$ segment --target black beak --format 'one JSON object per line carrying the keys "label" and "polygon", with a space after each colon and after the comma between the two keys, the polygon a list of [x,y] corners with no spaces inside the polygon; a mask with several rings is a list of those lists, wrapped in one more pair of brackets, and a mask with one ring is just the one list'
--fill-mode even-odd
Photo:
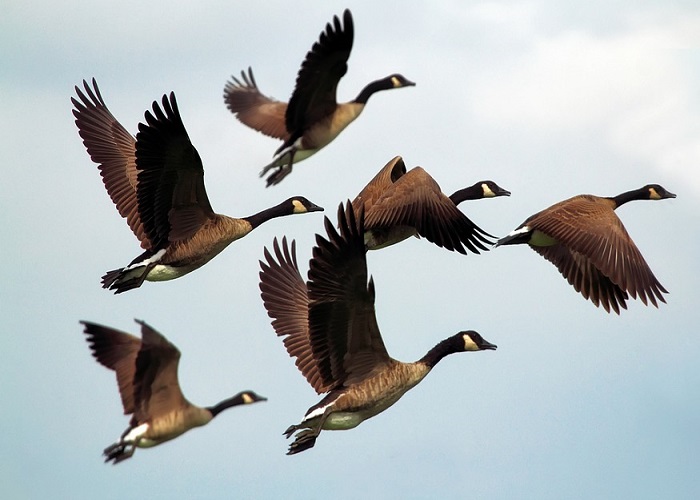
{"label": "black beak", "polygon": [[484,340],[480,347],[483,350],[496,350],[497,348],[497,346],[496,345]]}

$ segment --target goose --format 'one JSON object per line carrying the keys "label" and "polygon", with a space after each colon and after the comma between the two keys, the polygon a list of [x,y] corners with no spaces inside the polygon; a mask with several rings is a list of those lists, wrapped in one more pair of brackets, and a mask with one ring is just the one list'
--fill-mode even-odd
{"label": "goose", "polygon": [[178,382],[178,365],[181,352],[160,333],[141,320],[135,320],[141,327],[141,339],[130,334],[102,325],[82,320],[87,341],[96,360],[105,367],[115,371],[125,415],[132,415],[129,426],[118,441],[104,450],[105,462],[111,461],[116,464],[131,457],[137,448],[149,448],[173,439],[194,428],[207,424],[224,410],[239,405],[265,401],[267,399],[251,391],[243,391],[213,406],[201,407],[191,404],[183,395]]}
{"label": "goose", "polygon": [[162,97],[162,108],[154,100],[153,113],[145,111],[146,124],[141,123],[136,138],[130,135],[106,107],[94,78],[92,88],[83,80],[85,93],[75,86],[79,100],[72,98],[76,125],[89,155],[99,167],[104,184],[112,200],[145,250],[126,267],[107,272],[102,279],[102,286],[118,293],[140,287],[144,281],[163,281],[178,278],[204,265],[234,241],[245,236],[261,224],[276,217],[324,210],[302,196],[293,197],[273,207],[247,217],[235,218],[215,213],[210,204],[204,184],[202,163],[197,151],[191,143],[179,113],[174,93]]}
{"label": "goose", "polygon": [[354,32],[353,19],[349,9],[343,12],[343,22],[335,15],[305,57],[297,76],[295,88],[288,104],[263,95],[258,89],[251,67],[247,74],[242,70],[240,79],[232,76],[224,87],[224,100],[229,110],[244,124],[266,135],[283,140],[283,144],[276,150],[274,160],[262,169],[259,177],[264,177],[270,170],[277,169],[267,177],[267,187],[278,184],[292,171],[292,165],[311,156],[334,140],[344,129],[360,115],[372,95],[379,91],[416,85],[400,74],[393,74],[371,82],[364,87],[353,101],[338,104],[336,96],[337,84],[347,71],[347,63],[353,44]]}
{"label": "goose", "polygon": [[658,307],[657,301],[666,302],[661,292],[668,293],[656,278],[614,210],[631,200],[658,200],[677,197],[658,184],[649,184],[638,189],[625,192],[613,197],[603,197],[585,194],[576,196],[560,202],[531,216],[510,234],[498,240],[496,246],[527,243],[534,250],[553,264],[574,288],[597,306],[602,305],[609,314],[611,307],[619,316],[621,307],[627,309],[626,301],[630,294],[634,299],[638,296],[645,305],[649,302]]}
{"label": "goose", "polygon": [[421,167],[415,167],[408,171],[401,156],[395,156],[379,172],[362,190],[352,203],[356,213],[363,207],[365,216],[365,242],[368,249],[375,250],[400,242],[411,236],[422,236],[441,247],[466,254],[465,246],[473,253],[489,249],[483,244],[494,245],[487,237],[493,237],[475,224],[458,209],[457,205],[463,201],[500,196],[510,196],[510,192],[489,180],[480,181],[469,187],[459,190],[448,197],[441,190],[437,182]]}
{"label": "goose", "polygon": [[335,230],[329,219],[325,218],[327,238],[317,235],[310,266],[308,284],[304,283],[297,264],[295,242],[289,247],[285,236],[280,244],[276,238],[273,242],[274,257],[268,249],[264,249],[265,262],[261,261],[260,286],[262,299],[277,335],[281,337],[290,357],[296,358],[296,365],[312,387],[320,394],[327,393],[321,401],[309,409],[300,424],[290,426],[283,434],[288,438],[297,433],[286,454],[291,455],[311,448],[322,430],[348,430],[387,409],[424,378],[442,358],[456,352],[496,349],[496,345],[489,343],[473,330],[462,331],[438,343],[416,362],[406,363],[395,360],[389,356],[378,327],[374,309],[375,291],[373,279],[368,282],[362,208],[356,216],[351,204],[347,203],[345,209],[340,205],[338,212],[339,233]]}

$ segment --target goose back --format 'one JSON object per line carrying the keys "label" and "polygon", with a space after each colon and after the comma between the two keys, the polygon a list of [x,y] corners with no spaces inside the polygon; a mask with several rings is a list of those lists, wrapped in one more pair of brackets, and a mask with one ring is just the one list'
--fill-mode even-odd
{"label": "goose back", "polygon": [[458,209],[454,202],[444,194],[436,181],[420,166],[407,171],[401,156],[397,156],[388,162],[385,166],[368,184],[353,201],[353,206],[357,209],[361,204],[365,212],[366,243],[369,249],[379,249],[401,241],[413,235],[420,235],[438,246],[465,254],[469,251],[477,254],[488,249],[485,245],[494,243],[488,238],[492,236],[480,228]]}
{"label": "goose back", "polygon": [[288,103],[276,100],[261,93],[257,85],[251,68],[249,67],[248,72],[242,71],[240,79],[232,76],[231,81],[227,82],[224,89],[224,100],[228,109],[233,113],[240,122],[268,136],[286,141],[289,137],[289,133],[286,127],[285,118]]}

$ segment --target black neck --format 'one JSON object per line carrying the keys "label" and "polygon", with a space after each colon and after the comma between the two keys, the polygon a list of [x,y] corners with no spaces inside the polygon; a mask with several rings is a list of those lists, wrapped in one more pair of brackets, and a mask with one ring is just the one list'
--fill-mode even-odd
{"label": "black neck", "polygon": [[389,79],[385,78],[386,79],[377,80],[370,83],[363,88],[354,101],[355,102],[361,104],[365,104],[373,94],[379,91],[386,90],[393,88],[393,85],[390,78]]}
{"label": "black neck", "polygon": [[440,342],[431,349],[421,358],[420,362],[424,363],[431,368],[433,367],[446,356],[458,352],[464,351],[464,341],[461,334],[459,334],[448,338]]}
{"label": "black neck", "polygon": [[645,187],[639,189],[626,192],[620,194],[616,196],[611,198],[615,202],[616,208],[630,201],[639,200],[649,199],[649,190]]}
{"label": "black neck", "polygon": [[256,214],[243,218],[250,223],[253,229],[273,218],[288,215],[292,213],[288,200],[280,204],[262,211]]}
{"label": "black neck", "polygon": [[240,393],[235,396],[225,400],[213,406],[205,408],[210,411],[213,417],[215,417],[220,413],[225,410],[234,406],[244,404],[243,397],[243,393]]}
{"label": "black neck", "polygon": [[455,205],[467,200],[474,200],[483,198],[484,191],[480,182],[474,185],[457,191],[450,196],[450,198]]}

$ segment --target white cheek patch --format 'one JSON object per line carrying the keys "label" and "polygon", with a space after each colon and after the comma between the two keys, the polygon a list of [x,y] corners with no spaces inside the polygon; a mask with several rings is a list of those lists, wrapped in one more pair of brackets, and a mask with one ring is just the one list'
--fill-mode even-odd
{"label": "white cheek patch", "polygon": [[245,392],[242,396],[243,403],[246,404],[250,404],[254,402],[253,398],[248,394],[246,393]]}
{"label": "white cheek patch", "polygon": [[476,351],[480,350],[476,343],[473,340],[469,335],[465,335],[463,336],[464,342],[464,350],[467,351]]}
{"label": "white cheek patch", "polygon": [[293,206],[293,211],[296,215],[298,213],[303,213],[307,211],[306,207],[298,200],[294,199],[292,202]]}
{"label": "white cheek patch", "polygon": [[391,82],[392,80],[392,85],[395,87],[400,87],[401,85],[401,83],[397,77],[392,77]]}
{"label": "white cheek patch", "polygon": [[483,196],[487,198],[493,197],[497,196],[495,194],[486,183],[482,183]]}

